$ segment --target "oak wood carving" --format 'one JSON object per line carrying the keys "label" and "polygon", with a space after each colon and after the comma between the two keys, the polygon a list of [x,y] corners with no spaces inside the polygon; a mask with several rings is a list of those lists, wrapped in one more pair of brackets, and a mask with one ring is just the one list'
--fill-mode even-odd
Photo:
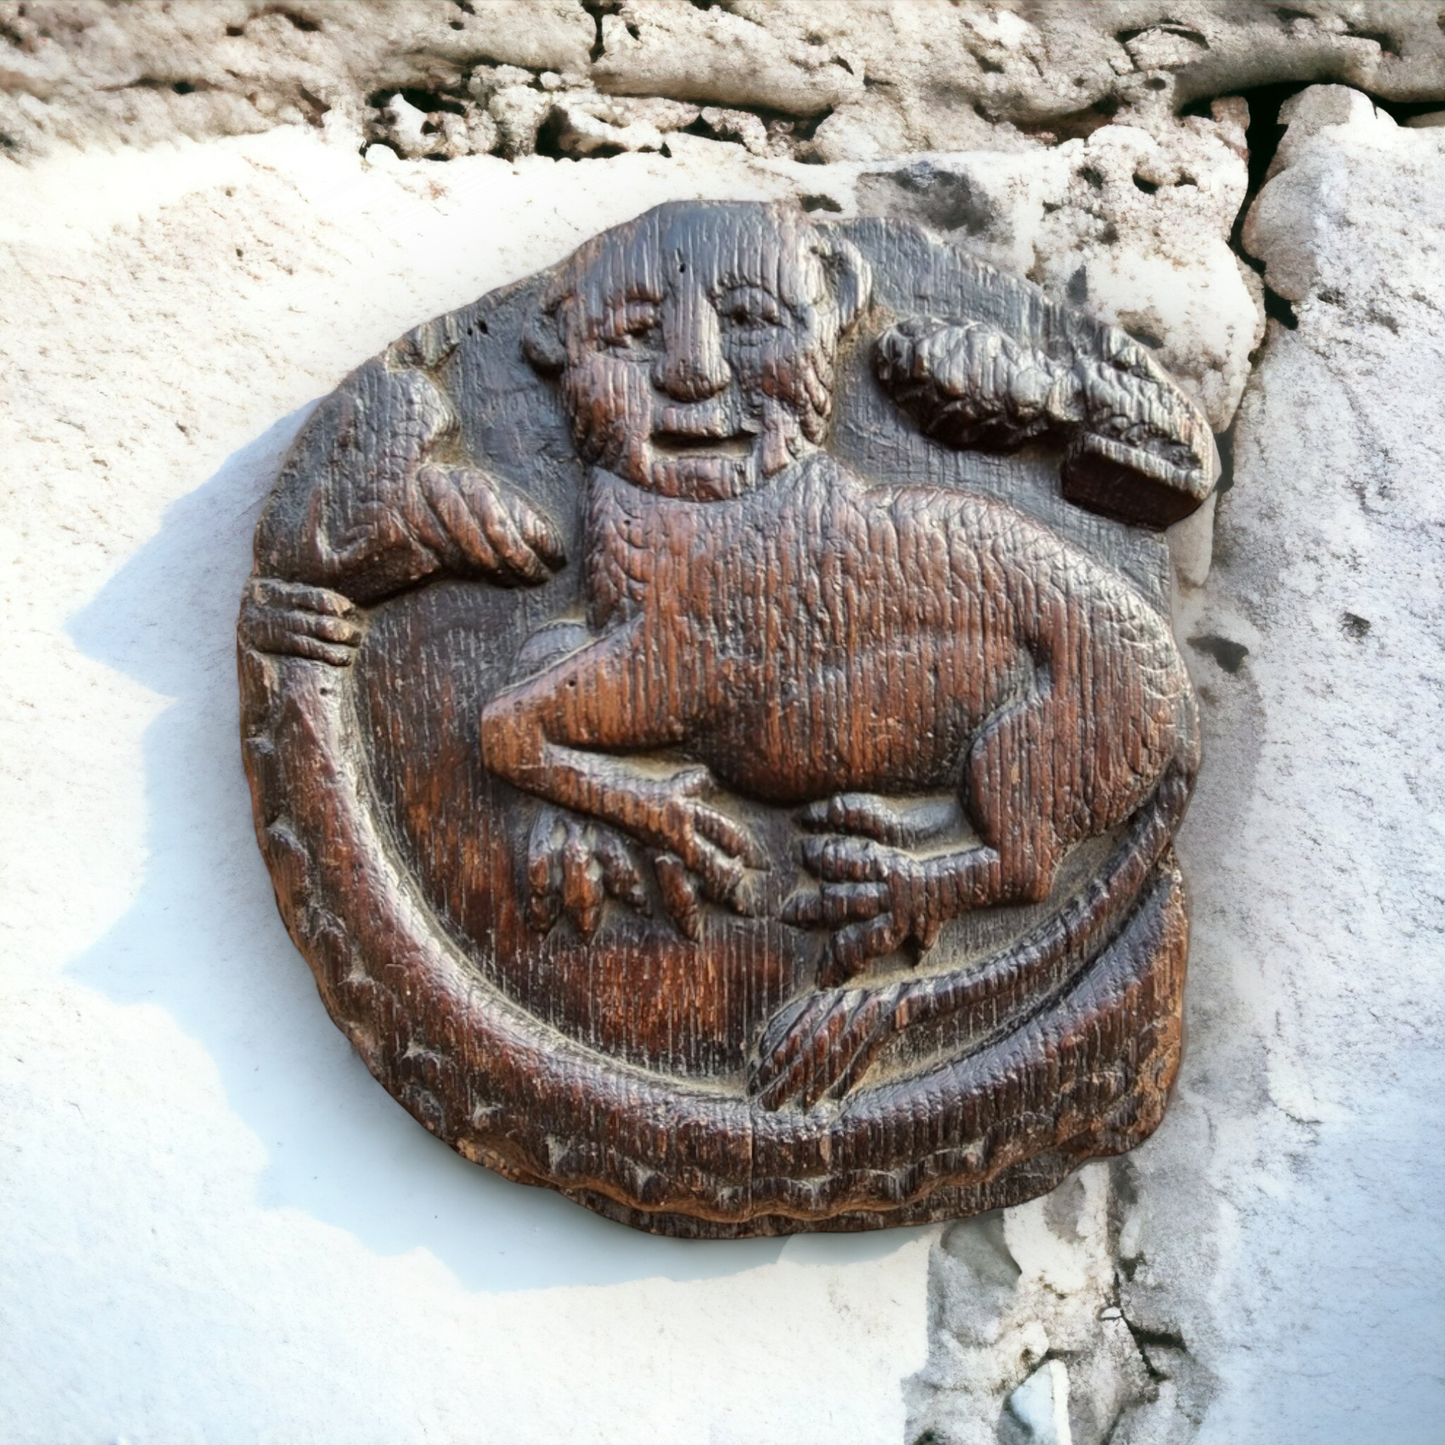
{"label": "oak wood carving", "polygon": [[1177,1066],[1188,922],[1172,844],[1199,762],[1194,696],[1169,628],[1163,528],[1198,506],[1214,484],[1214,446],[1202,415],[1138,344],[907,225],[877,220],[820,224],[782,205],[669,204],[590,240],[562,265],[420,327],[348,378],[305,425],[262,517],[239,627],[244,749],[259,836],[285,920],[331,1012],[381,1082],[425,1125],[471,1159],[642,1228],[701,1237],[870,1228],[978,1212],[1042,1193],[1085,1158],[1129,1149],[1157,1126]]}

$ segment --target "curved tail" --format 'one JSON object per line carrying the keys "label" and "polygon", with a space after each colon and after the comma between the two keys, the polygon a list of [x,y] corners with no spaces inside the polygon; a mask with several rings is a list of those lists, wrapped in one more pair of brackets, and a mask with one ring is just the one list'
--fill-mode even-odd
{"label": "curved tail", "polygon": [[971,1053],[1011,1031],[1066,988],[1079,971],[1108,945],[1132,914],[1154,868],[1162,858],[1187,807],[1197,767],[1197,750],[1186,744],[1166,770],[1151,797],[1134,814],[1103,869],[1060,909],[1005,949],[962,971],[930,977],[907,979],[877,988],[854,987],[814,992],[782,1009],[767,1025],[749,1073],[749,1090],[769,1110],[794,1097],[804,1109],[824,1096],[841,1097],[861,1078],[886,1042],[908,1028],[949,1018],[972,1038]]}

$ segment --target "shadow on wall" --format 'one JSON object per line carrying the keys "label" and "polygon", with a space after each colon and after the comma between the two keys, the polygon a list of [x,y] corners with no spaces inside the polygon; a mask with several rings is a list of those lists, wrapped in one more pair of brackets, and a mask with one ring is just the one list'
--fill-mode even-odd
{"label": "shadow on wall", "polygon": [[857,1263],[892,1252],[919,1231],[728,1242],[694,1242],[651,1237],[603,1220],[547,1190],[515,1185],[463,1160],[417,1125],[376,1083],[324,1012],[307,969],[283,929],[254,836],[239,750],[234,654],[235,617],[259,508],[309,407],[286,418],[228,459],[211,480],[170,507],[161,529],[69,624],[81,651],[175,700],[145,734],[148,866],[135,904],[115,928],[70,966],[70,974],[119,1003],[159,1005],[211,1054],[231,1105],[267,1148],[270,1160],[257,1185],[263,1207],[294,1207],[350,1232],[371,1250],[390,1255],[422,1247],[441,1259],[468,1289],[499,1290],[606,1284],[656,1275],[681,1280],[728,1274],[774,1262],[785,1249],[793,1262]]}

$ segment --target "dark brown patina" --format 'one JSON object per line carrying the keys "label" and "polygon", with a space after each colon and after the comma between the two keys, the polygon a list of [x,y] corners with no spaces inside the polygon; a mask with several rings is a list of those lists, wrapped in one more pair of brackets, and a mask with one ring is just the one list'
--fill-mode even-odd
{"label": "dark brown patina", "polygon": [[306,425],[263,518],[239,631],[248,769],[282,911],[334,1014],[387,1088],[465,1155],[642,1227],[703,1236],[875,1227],[985,1209],[1040,1193],[1082,1159],[1131,1147],[1157,1124],[1176,1068],[1187,926],[1171,845],[1199,760],[1193,694],[1169,627],[1161,527],[1198,506],[1213,484],[1213,442],[1197,410],[1138,345],[905,225],[814,222],[788,207],[692,202],[665,206],[591,240],[559,268],[420,328],[346,381]]}

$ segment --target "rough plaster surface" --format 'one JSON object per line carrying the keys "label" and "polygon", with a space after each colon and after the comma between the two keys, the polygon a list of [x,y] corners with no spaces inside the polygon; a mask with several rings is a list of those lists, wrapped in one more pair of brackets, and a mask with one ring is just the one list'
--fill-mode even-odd
{"label": "rough plaster surface", "polygon": [[[1316,88],[1292,102],[1285,163],[1252,206],[1244,242],[1267,265],[1266,282],[1295,302],[1296,330],[1275,323],[1238,421],[1237,483],[1220,504],[1219,568],[1183,619],[1190,635],[1222,636],[1251,648],[1233,675],[1201,656],[1200,677],[1209,689],[1213,768],[1185,843],[1197,903],[1192,1062],[1184,1074],[1176,1131],[1136,1162],[1138,1198],[1159,1198],[1137,1235],[1138,1269],[1124,1299],[1137,1318],[1180,1328],[1221,1383],[1201,1440],[1273,1437],[1301,1441],[1435,1441],[1445,1415],[1440,1289],[1445,1242],[1439,1211],[1441,1142],[1442,867],[1445,862],[1445,774],[1439,740],[1445,716],[1441,396],[1445,396],[1445,138],[1438,129],[1406,129],[1342,88]],[[1210,1209],[1180,1207],[1209,1189]]]}
{"label": "rough plaster surface", "polygon": [[1238,416],[1235,483],[1220,502],[1214,568],[1206,587],[1184,590],[1178,612],[1203,700],[1208,763],[1180,843],[1195,905],[1186,1059],[1169,1118],[1156,1136],[1126,1160],[1090,1166],[1047,1200],[947,1230],[936,1254],[931,1364],[912,1385],[910,1437],[948,1445],[1037,1440],[1143,1445],[1189,1441],[1436,1442],[1445,1405],[1439,1350],[1445,1237],[1438,1211],[1445,1055],[1440,1048],[1445,778],[1437,736],[1445,719],[1440,399],[1444,394],[1445,139],[1437,128],[1400,128],[1358,91],[1317,86],[1292,99],[1273,177],[1253,204],[1242,234],[1272,289],[1295,303],[1296,329],[1275,322]]}
{"label": "rough plaster surface", "polygon": [[[1185,103],[1268,81],[1337,79],[1397,100],[1440,99],[1438,7],[1413,0],[1301,0],[1290,7],[1250,0],[1117,0],[1096,4],[1041,0],[954,4],[947,0],[413,0],[208,0],[134,0],[120,7],[91,0],[0,0],[0,134],[11,153],[31,156],[65,142],[146,142],[261,131],[279,123],[308,124],[357,143],[372,137],[408,154],[525,153],[539,145],[586,154],[572,116],[582,111],[614,129],[617,149],[657,149],[660,135],[692,124],[723,138],[808,160],[868,159],[918,150],[1030,148],[1094,129],[1119,110],[1163,128]],[[700,117],[704,106],[733,112],[733,119]]]}
{"label": "rough plaster surface", "polygon": [[[20,4],[0,4],[0,234],[8,277],[0,308],[8,677],[4,824],[6,1236],[0,1435],[8,1441],[435,1441],[964,1442],[1436,1441],[1441,1413],[1438,1192],[1440,799],[1440,472],[1442,136],[1425,102],[1445,99],[1445,50],[1434,4],[986,5],[569,3]],[[977,1222],[870,1238],[702,1245],[640,1237],[461,1163],[401,1115],[330,1026],[274,913],[236,758],[230,629],[259,503],[310,403],[407,326],[559,258],[584,236],[671,196],[797,197],[810,211],[908,215],[1147,341],[1226,429],[1240,404],[1231,491],[1173,534],[1181,624],[1202,690],[1211,756],[1183,842],[1196,918],[1185,1072],[1165,1127],[1129,1160],[1089,1166],[1049,1198]],[[1236,251],[1229,239],[1247,192],[1244,86],[1342,79],[1421,109],[1404,130],[1343,85],[1304,91]],[[1264,328],[1260,267],[1299,325]]]}

